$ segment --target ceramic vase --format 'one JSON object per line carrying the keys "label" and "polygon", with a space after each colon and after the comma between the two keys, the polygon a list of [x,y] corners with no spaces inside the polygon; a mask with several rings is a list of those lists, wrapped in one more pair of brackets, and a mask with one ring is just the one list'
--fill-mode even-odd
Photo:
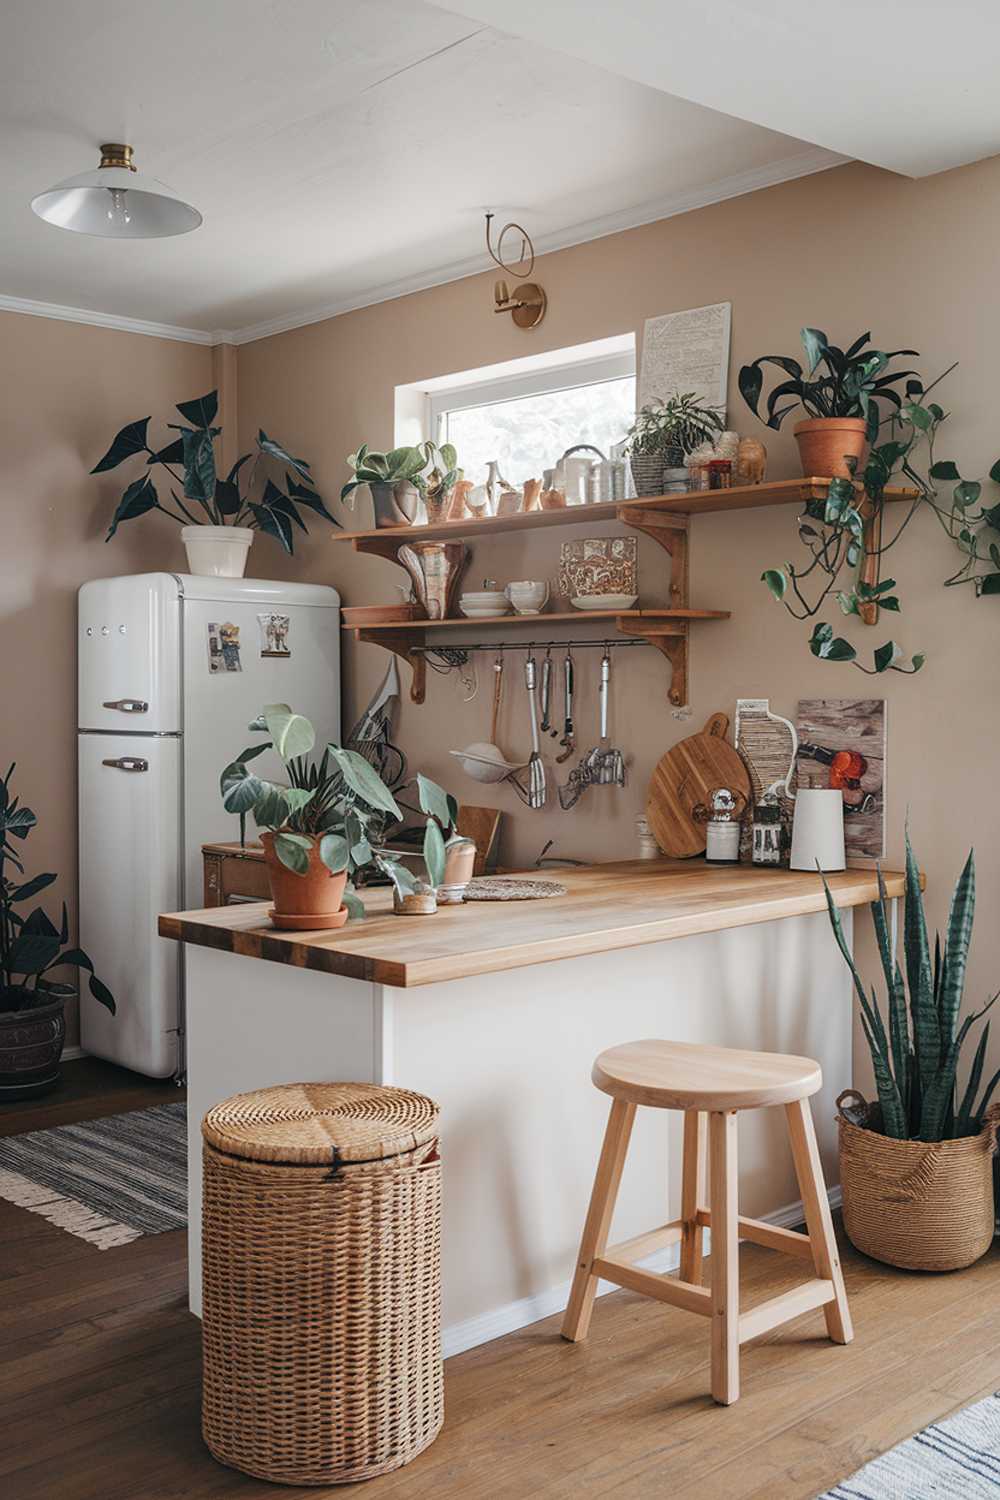
{"label": "ceramic vase", "polygon": [[469,552],[465,544],[457,542],[418,541],[401,545],[397,553],[398,560],[411,576],[417,601],[426,619],[439,620],[454,616],[458,586],[468,560]]}

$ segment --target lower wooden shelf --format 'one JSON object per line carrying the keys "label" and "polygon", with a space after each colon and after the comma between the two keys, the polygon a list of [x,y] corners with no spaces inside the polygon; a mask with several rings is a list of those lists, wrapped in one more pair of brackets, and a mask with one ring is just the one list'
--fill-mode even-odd
{"label": "lower wooden shelf", "polygon": [[412,669],[411,700],[418,704],[424,702],[426,690],[426,664],[423,652],[436,634],[445,638],[457,630],[470,633],[481,627],[523,630],[527,632],[525,643],[544,645],[545,630],[553,623],[606,623],[620,634],[645,640],[671,662],[672,672],[668,698],[675,707],[686,703],[688,694],[688,632],[692,622],[730,619],[730,612],[677,607],[669,609],[552,612],[532,616],[508,615],[476,619],[461,618],[380,623],[363,626],[344,625],[343,630],[351,632],[356,640],[379,645],[405,659]]}

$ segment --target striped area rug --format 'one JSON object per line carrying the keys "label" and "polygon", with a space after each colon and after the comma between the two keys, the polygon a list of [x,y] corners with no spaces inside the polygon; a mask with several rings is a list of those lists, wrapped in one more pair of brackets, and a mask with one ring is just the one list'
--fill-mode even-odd
{"label": "striped area rug", "polygon": [[187,1223],[186,1160],[186,1106],[180,1102],[0,1139],[0,1199],[40,1215],[62,1229],[104,1250],[144,1236],[184,1227]]}
{"label": "striped area rug", "polygon": [[1000,1495],[1000,1392],[928,1427],[870,1463],[817,1499],[820,1500],[997,1500]]}

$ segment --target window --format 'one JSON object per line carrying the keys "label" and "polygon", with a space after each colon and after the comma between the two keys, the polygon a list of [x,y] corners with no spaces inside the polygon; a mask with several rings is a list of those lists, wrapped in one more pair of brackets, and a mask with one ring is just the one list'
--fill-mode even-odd
{"label": "window", "polygon": [[529,358],[425,385],[429,431],[436,441],[454,443],[464,475],[478,484],[485,480],[488,462],[498,460],[501,475],[516,486],[552,467],[568,447],[588,442],[609,456],[611,448],[622,442],[635,414],[635,340],[630,336]]}

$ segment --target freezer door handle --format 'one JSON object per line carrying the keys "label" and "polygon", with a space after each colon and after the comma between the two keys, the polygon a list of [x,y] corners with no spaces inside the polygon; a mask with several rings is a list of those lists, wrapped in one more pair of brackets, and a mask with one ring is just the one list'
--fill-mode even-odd
{"label": "freezer door handle", "polygon": [[121,757],[103,759],[102,764],[105,766],[129,772],[146,772],[149,768],[149,764],[146,758],[126,756]]}
{"label": "freezer door handle", "polygon": [[115,709],[127,713],[147,713],[149,707],[148,702],[140,699],[124,698],[119,700],[105,701],[102,706],[108,709]]}

